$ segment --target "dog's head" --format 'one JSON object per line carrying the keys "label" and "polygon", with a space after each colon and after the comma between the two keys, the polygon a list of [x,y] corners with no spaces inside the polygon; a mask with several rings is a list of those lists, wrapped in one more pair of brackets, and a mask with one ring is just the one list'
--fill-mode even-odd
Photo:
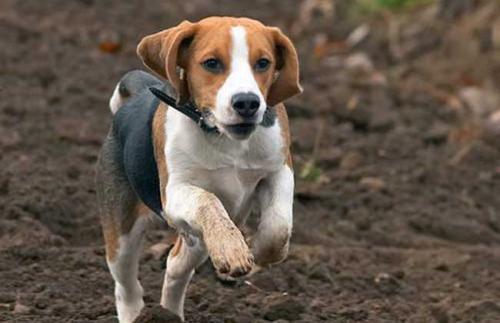
{"label": "dog's head", "polygon": [[234,139],[246,139],[262,120],[267,106],[273,106],[294,95],[301,92],[297,54],[292,42],[277,28],[267,27],[257,21],[245,18],[211,17],[195,23],[185,21],[177,26],[143,38],[136,51],[146,66],[169,81],[176,88],[180,104],[191,98],[208,116],[208,121],[212,123],[222,132]]}

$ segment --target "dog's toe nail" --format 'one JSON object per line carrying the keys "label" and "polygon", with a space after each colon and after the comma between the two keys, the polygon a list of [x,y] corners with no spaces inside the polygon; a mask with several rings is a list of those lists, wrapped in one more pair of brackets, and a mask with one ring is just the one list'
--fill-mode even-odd
{"label": "dog's toe nail", "polygon": [[246,274],[246,271],[242,268],[238,268],[230,275],[233,277],[238,277],[242,276]]}

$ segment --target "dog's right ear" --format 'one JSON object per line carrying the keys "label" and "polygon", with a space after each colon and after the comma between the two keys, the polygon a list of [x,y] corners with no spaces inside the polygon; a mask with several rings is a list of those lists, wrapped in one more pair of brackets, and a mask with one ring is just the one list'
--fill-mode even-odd
{"label": "dog's right ear", "polygon": [[137,48],[137,53],[145,65],[153,71],[164,78],[168,79],[177,91],[179,96],[178,101],[183,101],[189,97],[186,81],[181,76],[177,68],[182,60],[182,56],[187,48],[195,33],[196,25],[188,21],[184,21],[176,27],[170,28],[160,32],[144,37],[139,44]]}

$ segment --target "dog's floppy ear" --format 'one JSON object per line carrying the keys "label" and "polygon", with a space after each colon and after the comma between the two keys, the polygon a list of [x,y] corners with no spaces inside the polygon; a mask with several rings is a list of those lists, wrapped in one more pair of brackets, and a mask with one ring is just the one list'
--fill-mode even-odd
{"label": "dog's floppy ear", "polygon": [[137,53],[145,65],[153,71],[164,78],[168,79],[177,91],[178,95],[178,101],[181,102],[189,98],[187,83],[180,70],[177,69],[178,66],[185,68],[179,64],[183,61],[183,55],[188,46],[195,34],[196,25],[188,21],[184,21],[176,27],[170,28],[160,32],[144,37],[139,44],[137,48]]}
{"label": "dog's floppy ear", "polygon": [[270,88],[267,99],[269,105],[273,106],[297,94],[302,92],[302,88],[299,83],[299,70],[298,57],[295,49],[289,38],[283,34],[279,28],[272,27],[268,29],[274,41],[275,46],[276,66],[277,76]]}

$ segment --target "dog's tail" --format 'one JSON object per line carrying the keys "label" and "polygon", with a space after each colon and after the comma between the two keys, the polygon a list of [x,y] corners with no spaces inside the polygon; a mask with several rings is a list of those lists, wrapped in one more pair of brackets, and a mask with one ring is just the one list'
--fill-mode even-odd
{"label": "dog's tail", "polygon": [[156,77],[146,72],[139,70],[134,70],[125,74],[116,86],[112,95],[109,102],[109,106],[113,114],[114,114],[127,102],[129,98],[146,89],[152,86],[162,85],[162,82]]}

